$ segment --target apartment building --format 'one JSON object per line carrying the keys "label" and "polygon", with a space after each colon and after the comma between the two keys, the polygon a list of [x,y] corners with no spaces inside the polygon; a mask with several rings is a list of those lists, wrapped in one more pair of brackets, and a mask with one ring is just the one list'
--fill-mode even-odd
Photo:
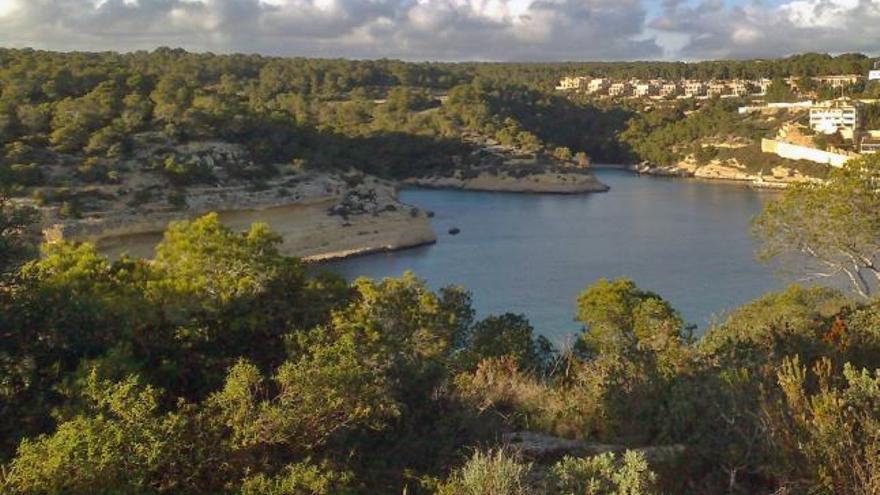
{"label": "apartment building", "polygon": [[678,95],[681,91],[681,86],[676,82],[667,82],[659,85],[658,95],[662,97],[673,97]]}
{"label": "apartment building", "polygon": [[836,89],[853,85],[858,83],[864,79],[863,75],[853,74],[847,75],[816,76],[812,78],[817,84],[831,87]]}
{"label": "apartment building", "polygon": [[729,83],[729,94],[739,97],[744,97],[752,94],[754,90],[754,86],[751,82],[743,80],[734,80]]}
{"label": "apartment building", "polygon": [[720,81],[714,81],[709,83],[706,87],[706,92],[707,96],[712,97],[716,97],[728,94],[728,86],[726,82]]}
{"label": "apartment building", "polygon": [[850,134],[859,127],[859,104],[850,100],[842,99],[837,100],[832,100],[818,103],[810,107],[809,116],[810,128],[817,132],[828,134],[832,134],[839,131]]}
{"label": "apartment building", "polygon": [[870,70],[868,76],[869,81],[880,80],[880,62],[875,62],[873,66],[873,70]]}
{"label": "apartment building", "polygon": [[705,96],[707,89],[707,84],[701,81],[691,80],[686,80],[683,85],[684,95],[688,97],[692,97]]}
{"label": "apartment building", "polygon": [[613,97],[617,97],[628,96],[632,89],[632,85],[628,82],[617,82],[610,84],[607,91],[609,96]]}
{"label": "apartment building", "polygon": [[647,97],[654,96],[659,94],[659,87],[656,83],[652,81],[646,82],[637,82],[632,86],[633,90],[633,96],[638,97]]}
{"label": "apartment building", "polygon": [[590,77],[578,76],[568,76],[562,78],[559,83],[556,87],[557,90],[566,90],[570,91],[575,90],[579,90],[587,85],[590,81]]}
{"label": "apartment building", "polygon": [[[556,89],[567,91],[584,91],[589,94],[622,97],[650,98],[657,97],[671,97],[676,96],[689,98],[725,96],[743,97],[765,95],[772,83],[770,78],[752,79],[740,79],[704,81],[700,80],[681,80],[677,81],[664,79],[638,80],[637,79],[625,80],[605,78],[594,78],[582,76],[567,76],[560,79]],[[816,76],[811,78],[817,85],[835,89],[847,87],[864,80],[866,76],[855,74],[839,75]],[[783,79],[792,89],[798,90],[803,78],[794,76]],[[880,66],[871,71],[870,79],[880,80]]]}
{"label": "apartment building", "polygon": [[609,79],[605,78],[596,78],[591,80],[590,80],[587,86],[587,93],[591,94],[595,94],[603,92],[607,90],[611,83]]}

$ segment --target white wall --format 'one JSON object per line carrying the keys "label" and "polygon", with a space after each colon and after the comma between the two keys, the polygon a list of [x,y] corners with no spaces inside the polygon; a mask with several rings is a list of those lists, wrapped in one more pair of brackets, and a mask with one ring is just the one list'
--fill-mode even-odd
{"label": "white wall", "polygon": [[833,153],[814,148],[806,147],[769,139],[762,139],[761,147],[763,152],[772,153],[784,158],[797,160],[801,159],[829,165],[836,167],[840,167],[847,161],[854,157],[847,155]]}

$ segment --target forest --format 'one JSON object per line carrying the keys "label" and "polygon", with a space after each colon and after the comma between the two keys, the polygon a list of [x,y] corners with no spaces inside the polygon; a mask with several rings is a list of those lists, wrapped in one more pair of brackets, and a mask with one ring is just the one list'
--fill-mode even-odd
{"label": "forest", "polygon": [[[230,171],[234,177],[255,183],[290,169],[356,169],[391,178],[450,173],[474,160],[474,151],[485,144],[497,143],[520,152],[565,158],[581,153],[600,163],[654,161],[662,165],[681,157],[698,140],[724,134],[753,137],[773,131],[764,124],[729,114],[736,102],[682,103],[648,106],[632,103],[612,103],[560,96],[551,89],[561,75],[576,73],[617,77],[712,78],[864,73],[874,61],[866,56],[805,54],[777,60],[723,61],[688,63],[654,62],[566,64],[412,63],[390,60],[361,61],[188,53],[180,49],[160,48],[150,52],[116,53],[50,52],[21,49],[0,49],[0,175],[16,186],[10,193],[20,196],[32,195],[37,202],[67,202],[79,187],[124,182],[138,172],[164,177],[173,188],[216,182],[212,172],[174,154],[175,146],[192,141],[221,141],[245,145],[253,163]],[[162,149],[147,159],[140,156],[151,147]]]}
{"label": "forest", "polygon": [[[586,281],[571,310],[582,329],[570,347],[556,349],[516,312],[476,319],[467,289],[452,286],[432,291],[412,273],[396,279],[346,281],[330,273],[307,274],[301,262],[278,253],[279,237],[261,223],[239,233],[222,226],[215,214],[170,224],[153,260],[102,258],[92,245],[58,242],[37,248],[33,241],[33,212],[4,199],[0,213],[0,492],[14,494],[269,494],[420,493],[503,495],[535,494],[784,493],[872,494],[880,492],[880,310],[870,283],[858,298],[827,288],[792,286],[741,306],[699,336],[663,298],[626,279]],[[852,160],[825,185],[795,185],[754,221],[768,257],[787,249],[808,248],[822,265],[857,257],[870,260],[880,252],[876,185],[880,158]],[[508,441],[523,431],[615,447],[602,454],[529,458]],[[880,278],[880,273],[868,260],[855,275]]]}
{"label": "forest", "polygon": [[[610,105],[552,94],[558,75],[575,71],[614,76],[723,77],[863,72],[873,61],[865,56],[805,54],[780,60],[563,64],[452,64],[276,58],[253,55],[196,54],[166,47],[148,53],[60,53],[0,49],[0,492],[14,494],[210,494],[275,495],[396,494],[548,495],[693,493],[698,494],[880,494],[880,308],[875,297],[878,284],[880,157],[865,157],[831,172],[827,183],[794,185],[757,217],[752,228],[766,258],[797,251],[813,275],[834,272],[852,279],[853,292],[797,285],[755,299],[709,327],[700,336],[661,295],[641,288],[632,279],[584,280],[581,294],[572,294],[572,314],[579,330],[570,346],[554,347],[514,308],[508,313],[477,318],[466,287],[429,288],[415,273],[389,279],[348,281],[313,269],[279,251],[281,239],[264,224],[233,232],[213,214],[169,224],[153,260],[103,257],[91,243],[40,243],[37,213],[20,199],[63,202],[85,185],[124,181],[136,171],[122,166],[148,142],[164,152],[143,159],[143,171],[167,177],[169,189],[216,182],[213,171],[176,158],[174,144],[214,139],[246,146],[254,162],[229,172],[254,183],[290,167],[321,170],[354,168],[391,178],[449,171],[490,140],[525,152],[567,155],[583,151],[595,160],[673,162],[692,152],[704,159],[728,152],[699,146],[716,139],[752,139],[771,131],[765,123],[732,113],[733,102],[680,103],[648,108],[634,104]],[[510,442],[525,433],[604,448],[604,452],[532,456]]]}

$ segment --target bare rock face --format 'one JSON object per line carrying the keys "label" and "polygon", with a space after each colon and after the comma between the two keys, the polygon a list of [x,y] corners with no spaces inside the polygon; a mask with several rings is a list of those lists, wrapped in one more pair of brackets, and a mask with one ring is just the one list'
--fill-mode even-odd
{"label": "bare rock face", "polygon": [[673,445],[653,446],[629,449],[625,446],[566,439],[536,432],[521,431],[505,434],[502,438],[505,444],[518,451],[525,458],[541,462],[552,462],[565,456],[586,457],[610,452],[615,453],[621,453],[627,450],[632,450],[642,453],[650,464],[674,462],[684,454],[685,449],[684,445]]}

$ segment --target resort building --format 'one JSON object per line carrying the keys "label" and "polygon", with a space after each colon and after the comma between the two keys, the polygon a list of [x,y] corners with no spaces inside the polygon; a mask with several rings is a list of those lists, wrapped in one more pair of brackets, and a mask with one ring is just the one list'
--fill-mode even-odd
{"label": "resort building", "polygon": [[587,86],[587,93],[591,94],[595,94],[603,92],[608,89],[610,84],[610,80],[606,78],[596,78],[591,80],[590,80]]}
{"label": "resort building", "polygon": [[704,82],[700,81],[692,80],[688,80],[684,82],[684,95],[688,97],[692,97],[703,96],[706,94],[707,86]]}
{"label": "resort building", "polygon": [[729,83],[729,94],[734,96],[741,97],[747,96],[751,94],[753,90],[753,86],[750,82],[742,80],[734,80]]}
{"label": "resort building", "polygon": [[841,75],[819,76],[811,78],[820,85],[828,86],[836,89],[853,85],[858,83],[863,79],[863,75],[853,74]]}
{"label": "resort building", "polygon": [[[651,98],[679,96],[686,98],[695,98],[708,96],[741,97],[765,95],[772,82],[770,78],[750,79],[721,79],[709,81],[697,80],[674,80],[655,78],[651,80],[598,78],[583,76],[567,76],[560,79],[556,89],[563,91],[579,91],[594,95],[607,95],[615,97]],[[855,74],[847,75],[830,75],[809,77],[818,86],[835,89],[849,87],[864,80],[866,76]],[[794,90],[799,92],[805,76],[790,76],[783,80]],[[880,67],[875,67],[868,78],[874,80],[880,80]]]}
{"label": "resort building", "polygon": [[579,90],[590,82],[590,77],[576,76],[571,77],[567,76],[562,78],[559,83],[556,87],[557,90]]}
{"label": "resort building", "polygon": [[875,62],[873,66],[873,70],[869,70],[868,80],[872,81],[876,80],[880,80],[880,62]]}
{"label": "resort building", "polygon": [[662,97],[673,97],[678,95],[681,91],[681,87],[678,83],[674,82],[667,82],[660,85],[658,93]]}
{"label": "resort building", "polygon": [[851,133],[859,127],[859,120],[858,103],[848,100],[843,99],[839,100],[832,100],[818,103],[810,107],[809,118],[810,116],[809,125],[814,131],[826,134],[832,134],[839,131]]}
{"label": "resort building", "polygon": [[638,82],[633,85],[633,96],[638,97],[643,97],[654,96],[658,94],[659,90],[658,85],[652,82]]}
{"label": "resort building", "polygon": [[608,88],[608,96],[615,97],[626,96],[630,93],[631,89],[630,83],[626,82],[616,82],[611,84]]}

